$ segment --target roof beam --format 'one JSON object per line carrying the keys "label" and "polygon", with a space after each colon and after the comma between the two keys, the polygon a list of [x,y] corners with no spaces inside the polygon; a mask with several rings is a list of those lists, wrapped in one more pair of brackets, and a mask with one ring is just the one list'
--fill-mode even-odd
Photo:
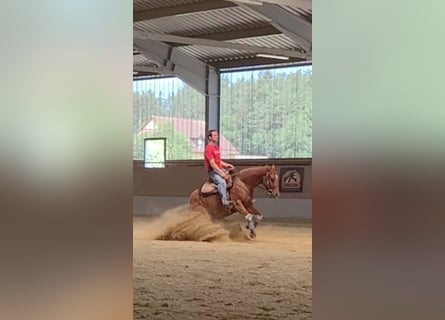
{"label": "roof beam", "polygon": [[162,68],[153,67],[143,66],[134,65],[133,67],[133,71],[143,72],[168,75],[173,75],[173,72],[166,70]]}
{"label": "roof beam", "polygon": [[305,54],[291,50],[286,49],[274,48],[258,46],[247,45],[238,43],[227,42],[208,39],[195,38],[178,36],[173,35],[143,32],[135,30],[134,35],[135,38],[144,39],[148,39],[160,41],[202,46],[223,48],[248,51],[257,53],[261,53],[277,55],[282,55],[290,57],[300,58],[304,58],[307,56]]}
{"label": "roof beam", "polygon": [[133,40],[133,46],[142,54],[159,65],[159,70],[166,71],[165,74],[174,74],[204,95],[207,87],[207,77],[208,65],[196,58],[186,54],[162,42],[148,39],[138,39],[136,36]]}
{"label": "roof beam", "polygon": [[260,27],[238,30],[219,32],[202,35],[207,39],[223,41],[228,40],[232,40],[245,38],[258,37],[271,35],[278,34],[282,33],[272,25]]}
{"label": "roof beam", "polygon": [[[217,61],[209,62],[207,63],[218,69],[223,69],[248,67],[268,65],[276,65],[284,62],[274,59],[266,58],[262,58],[254,57],[256,58],[238,59],[234,59],[222,61]],[[293,57],[283,63],[301,62],[305,61],[304,59],[294,58]]]}
{"label": "roof beam", "polygon": [[312,10],[312,0],[263,0],[263,2],[264,2],[281,5],[286,5],[294,7],[296,7],[307,10]]}
{"label": "roof beam", "polygon": [[[225,40],[233,40],[246,38],[268,36],[277,34],[281,34],[281,32],[273,26],[269,25],[270,26],[265,26],[261,27],[245,29],[240,30],[228,31],[213,33],[202,35],[207,39],[224,41]],[[171,44],[175,47],[183,46],[182,44]],[[133,55],[139,55],[139,52],[133,52]]]}
{"label": "roof beam", "polygon": [[185,4],[166,7],[155,9],[151,9],[139,11],[133,13],[133,21],[135,22],[176,15],[206,11],[224,8],[233,7],[237,5],[228,1],[214,0],[201,1],[203,2]]}
{"label": "roof beam", "polygon": [[310,52],[312,47],[312,25],[302,17],[293,14],[278,5],[265,3],[261,6],[253,5],[245,5],[250,9],[272,20],[272,24],[279,30],[295,41],[307,51],[305,52]]}
{"label": "roof beam", "polygon": [[262,5],[262,3],[268,3],[280,5],[287,5],[289,6],[301,8],[307,10],[312,10],[312,0],[229,0],[236,3],[245,4]]}
{"label": "roof beam", "polygon": [[[281,34],[281,32],[272,25],[267,26],[238,30],[219,32],[206,34],[201,36],[207,39],[223,41],[228,40],[234,40],[246,38],[259,37],[272,35]],[[175,43],[171,45],[175,47],[185,46],[184,44]]]}

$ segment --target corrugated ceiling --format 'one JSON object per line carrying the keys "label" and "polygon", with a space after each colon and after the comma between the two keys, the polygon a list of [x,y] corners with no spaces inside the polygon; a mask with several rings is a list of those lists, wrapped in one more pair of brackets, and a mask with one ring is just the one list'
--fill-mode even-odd
{"label": "corrugated ceiling", "polygon": [[[162,13],[151,19],[142,21],[134,22],[134,28],[146,32],[207,39],[218,39],[240,44],[296,51],[300,52],[303,48],[291,37],[282,33],[276,22],[243,5],[220,8],[222,6],[227,6],[227,1],[210,0],[205,5],[213,5],[212,10],[200,11],[204,1],[200,0],[134,0],[134,12],[136,13],[147,10],[162,11]],[[280,61],[273,59],[256,58],[256,52],[198,45],[182,45],[178,43],[170,43],[171,47],[216,67],[221,68],[252,66],[260,64],[275,64]],[[304,19],[311,24],[312,18],[312,11],[290,6],[279,7],[298,19]],[[135,50],[134,55],[134,66],[149,66],[153,63]],[[305,59],[292,58],[285,63],[301,61]],[[183,9],[180,14],[175,14],[178,8]],[[148,74],[142,72],[135,76]],[[168,14],[171,9],[173,14]],[[225,61],[230,62],[225,65]],[[264,30],[264,34],[260,33]]]}

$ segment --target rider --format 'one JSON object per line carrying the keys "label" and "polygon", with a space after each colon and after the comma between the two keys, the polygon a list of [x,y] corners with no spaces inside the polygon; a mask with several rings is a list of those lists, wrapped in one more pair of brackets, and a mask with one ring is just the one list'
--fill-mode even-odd
{"label": "rider", "polygon": [[220,157],[220,151],[218,145],[219,136],[217,130],[210,130],[208,133],[208,143],[205,149],[204,156],[204,163],[210,179],[217,185],[217,188],[221,198],[222,204],[227,207],[232,203],[227,198],[227,185],[226,181],[229,177],[229,176],[225,169],[229,171],[234,169],[234,166],[232,164],[222,161]]}

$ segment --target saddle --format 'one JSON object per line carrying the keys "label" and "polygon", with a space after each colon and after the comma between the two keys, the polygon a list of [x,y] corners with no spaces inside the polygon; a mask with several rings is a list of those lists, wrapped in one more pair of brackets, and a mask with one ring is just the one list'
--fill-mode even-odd
{"label": "saddle", "polygon": [[[210,178],[208,180],[203,183],[199,189],[199,192],[202,197],[205,197],[213,195],[218,193],[216,185]],[[228,194],[229,196],[229,192],[233,185],[233,177],[232,175],[228,182],[227,183],[227,188]]]}

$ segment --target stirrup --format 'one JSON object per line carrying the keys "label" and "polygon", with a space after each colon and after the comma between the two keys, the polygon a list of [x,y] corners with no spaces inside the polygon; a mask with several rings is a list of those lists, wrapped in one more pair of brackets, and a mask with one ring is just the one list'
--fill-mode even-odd
{"label": "stirrup", "polygon": [[230,200],[226,200],[226,203],[225,203],[222,201],[223,206],[230,208],[230,207],[234,206],[234,201]]}

